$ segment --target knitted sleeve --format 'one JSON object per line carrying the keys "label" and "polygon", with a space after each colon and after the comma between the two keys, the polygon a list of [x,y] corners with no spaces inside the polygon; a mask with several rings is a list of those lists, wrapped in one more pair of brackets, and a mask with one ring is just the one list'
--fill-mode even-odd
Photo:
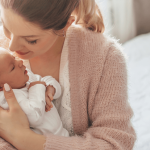
{"label": "knitted sleeve", "polygon": [[89,122],[91,122],[91,125],[84,134],[83,136],[63,137],[52,135],[47,135],[46,137],[45,150],[85,150],[131,150],[133,147],[136,138],[134,130],[131,125],[130,120],[133,114],[132,110],[128,104],[127,95],[127,73],[126,64],[124,56],[120,50],[113,45],[111,45],[108,52],[103,69],[103,72],[99,82],[99,85],[95,96],[95,100],[89,105],[92,105],[92,111],[87,111],[89,114]]}
{"label": "knitted sleeve", "polygon": [[0,150],[16,150],[16,148],[15,148],[10,144],[4,140],[5,139],[0,138]]}

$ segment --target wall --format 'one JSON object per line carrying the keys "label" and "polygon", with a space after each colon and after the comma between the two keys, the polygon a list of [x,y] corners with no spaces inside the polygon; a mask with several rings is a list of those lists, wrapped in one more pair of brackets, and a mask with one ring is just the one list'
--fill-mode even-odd
{"label": "wall", "polygon": [[134,6],[135,14],[136,22],[137,34],[140,35],[138,34],[143,34],[149,32],[150,32],[150,0],[134,0]]}

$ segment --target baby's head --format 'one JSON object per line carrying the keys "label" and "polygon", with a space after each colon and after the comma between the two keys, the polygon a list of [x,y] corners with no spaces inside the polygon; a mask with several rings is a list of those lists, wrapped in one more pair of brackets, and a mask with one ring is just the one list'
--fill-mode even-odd
{"label": "baby's head", "polygon": [[17,89],[21,88],[25,86],[27,81],[29,80],[29,76],[27,75],[27,71],[25,69],[27,68],[23,65],[23,61],[22,60],[18,60],[6,50],[5,50],[2,48],[0,48],[0,90],[2,89],[5,83],[7,83],[12,87],[10,88]]}

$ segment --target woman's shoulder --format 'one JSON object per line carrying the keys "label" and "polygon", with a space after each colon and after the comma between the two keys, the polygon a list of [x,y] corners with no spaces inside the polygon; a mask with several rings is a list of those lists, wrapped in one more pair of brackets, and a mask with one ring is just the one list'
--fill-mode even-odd
{"label": "woman's shoulder", "polygon": [[67,37],[68,35],[72,41],[70,42],[78,42],[78,44],[82,43],[83,44],[89,43],[93,45],[94,44],[101,44],[105,43],[105,36],[103,34],[94,32],[90,30],[80,26],[81,25],[73,25],[68,29],[67,33]]}
{"label": "woman's shoulder", "polygon": [[95,55],[95,59],[99,57],[96,57],[97,56],[102,56],[106,58],[109,54],[109,56],[117,57],[121,57],[125,58],[125,54],[124,54],[122,45],[118,42],[120,41],[118,40],[113,37],[112,36],[100,33],[97,33],[82,27],[78,25],[73,25],[69,28],[68,37],[68,38],[69,43],[67,44],[71,46],[69,47],[76,47],[76,52],[77,50],[78,54],[84,53],[86,56],[89,55],[91,56],[92,55],[94,56]]}

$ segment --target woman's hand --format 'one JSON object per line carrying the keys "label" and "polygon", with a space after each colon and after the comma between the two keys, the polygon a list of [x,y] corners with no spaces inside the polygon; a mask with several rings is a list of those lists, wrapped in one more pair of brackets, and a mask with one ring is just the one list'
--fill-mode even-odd
{"label": "woman's hand", "polygon": [[46,96],[45,94],[46,102],[45,110],[46,112],[50,111],[53,106],[52,103],[53,97],[55,93],[55,88],[53,86],[49,85],[48,87],[47,85],[46,92]]}
{"label": "woman's hand", "polygon": [[30,131],[29,124],[27,117],[23,111],[22,110],[17,101],[13,92],[11,88],[8,84],[5,84],[3,89],[6,100],[9,106],[9,110],[4,110],[4,109],[0,107],[0,136],[12,144],[14,143],[15,138],[18,133],[19,132],[26,131]]}

